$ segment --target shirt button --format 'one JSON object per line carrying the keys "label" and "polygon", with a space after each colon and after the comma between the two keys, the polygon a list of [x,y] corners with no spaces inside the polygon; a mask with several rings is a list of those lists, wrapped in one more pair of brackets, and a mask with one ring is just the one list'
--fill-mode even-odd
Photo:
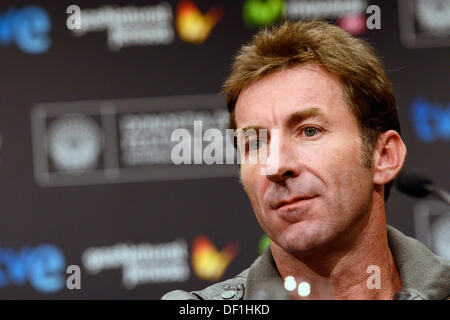
{"label": "shirt button", "polygon": [[234,290],[227,290],[222,293],[222,298],[225,299],[230,299],[234,297],[236,293],[235,292]]}

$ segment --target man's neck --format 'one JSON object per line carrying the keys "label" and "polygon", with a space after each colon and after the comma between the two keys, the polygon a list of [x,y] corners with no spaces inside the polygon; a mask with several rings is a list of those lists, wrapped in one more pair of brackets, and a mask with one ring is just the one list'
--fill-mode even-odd
{"label": "man's neck", "polygon": [[372,212],[359,222],[352,231],[356,234],[349,237],[353,239],[345,244],[340,243],[332,248],[322,248],[300,256],[290,254],[272,242],[271,246],[272,254],[282,279],[292,275],[298,282],[305,281],[311,285],[311,299],[392,299],[394,294],[401,290],[401,280],[393,257],[388,245],[384,204],[378,208],[372,208]]}

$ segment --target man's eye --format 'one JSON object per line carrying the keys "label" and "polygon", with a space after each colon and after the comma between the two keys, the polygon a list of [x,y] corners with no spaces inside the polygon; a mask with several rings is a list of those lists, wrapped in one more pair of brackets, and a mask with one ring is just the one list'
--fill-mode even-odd
{"label": "man's eye", "polygon": [[314,127],[305,127],[303,131],[306,136],[310,137],[314,136],[318,133],[319,133],[320,130],[318,128]]}
{"label": "man's eye", "polygon": [[252,151],[260,149],[263,146],[264,142],[260,139],[255,139],[251,141],[249,141],[248,145],[248,149]]}

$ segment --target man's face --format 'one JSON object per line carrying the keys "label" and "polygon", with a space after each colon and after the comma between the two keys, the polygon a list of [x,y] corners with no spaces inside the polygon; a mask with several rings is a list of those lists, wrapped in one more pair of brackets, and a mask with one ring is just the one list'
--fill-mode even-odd
{"label": "man's face", "polygon": [[364,165],[362,157],[362,140],[356,119],[345,102],[341,86],[338,80],[323,68],[313,64],[304,64],[266,76],[241,92],[236,105],[236,123],[238,129],[252,128],[279,129],[279,158],[278,169],[267,175],[262,174],[261,164],[250,164],[246,162],[241,164],[241,179],[261,227],[277,245],[294,255],[311,252],[318,248],[331,249],[349,237],[366,215],[371,204],[373,183],[371,169]]}

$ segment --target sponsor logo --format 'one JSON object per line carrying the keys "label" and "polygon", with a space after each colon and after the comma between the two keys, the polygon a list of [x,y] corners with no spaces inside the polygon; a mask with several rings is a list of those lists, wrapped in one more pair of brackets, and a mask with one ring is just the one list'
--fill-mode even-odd
{"label": "sponsor logo", "polygon": [[49,50],[51,43],[49,36],[51,28],[51,21],[46,11],[42,8],[38,6],[28,6],[21,9],[11,8],[4,13],[0,12],[0,47],[7,47],[14,43],[22,51],[28,54],[41,54]]}
{"label": "sponsor logo", "polygon": [[176,29],[181,40],[192,43],[199,44],[203,43],[208,37],[214,27],[223,16],[223,11],[221,7],[217,5],[215,5],[204,14],[199,10],[192,0],[183,0],[178,3],[176,11]]}
{"label": "sponsor logo", "polygon": [[157,5],[137,7],[131,6],[122,7],[114,6],[104,6],[94,9],[84,9],[77,7],[68,8],[67,12],[69,13],[66,22],[69,30],[76,36],[82,36],[90,32],[106,31],[108,39],[108,46],[111,50],[116,51],[124,47],[135,46],[162,45],[167,45],[172,43],[174,38],[172,6],[167,2],[163,2]]}
{"label": "sponsor logo", "polygon": [[282,19],[283,17],[284,0],[246,0],[243,6],[242,13],[245,24],[250,27],[263,26],[269,25],[274,23]]}
{"label": "sponsor logo", "polygon": [[53,245],[49,244],[44,244],[34,248],[28,247],[24,247],[16,252],[10,248],[0,248],[0,266],[4,266],[0,270],[0,288],[5,287],[10,285],[21,286],[28,283],[35,289],[40,292],[47,293],[53,293],[62,289],[67,281],[64,276],[65,266],[65,259],[63,254],[60,249]]}
{"label": "sponsor logo", "polygon": [[[125,115],[120,118],[121,146],[123,151],[121,159],[125,165],[129,166],[155,164],[167,164],[172,163],[172,155],[174,152],[171,146],[177,141],[182,140],[177,146],[188,140],[188,138],[184,139],[179,138],[171,139],[178,128],[173,127],[180,124],[183,128],[182,130],[189,137],[193,136],[202,139],[203,130],[195,125],[198,123],[204,124],[205,128],[218,130],[222,132],[226,123],[226,114],[224,110],[219,109],[217,110],[196,110],[181,112],[160,112],[152,114],[146,113],[141,114]],[[191,150],[186,156],[191,157],[191,151],[203,154],[203,145],[191,139],[183,145],[188,144],[187,149]],[[217,142],[223,145],[223,138]]]}
{"label": "sponsor logo", "polygon": [[[228,121],[228,115],[223,97],[216,95],[195,95],[147,98],[39,104],[32,109],[31,115],[33,146],[34,174],[37,185],[43,186],[56,186],[147,181],[157,181],[199,178],[236,176],[236,169],[234,165],[219,165],[202,163],[196,166],[180,164],[176,165],[171,161],[172,152],[177,142],[170,139],[174,130],[182,128],[195,138],[197,133],[194,123],[200,121],[205,133],[210,129],[220,130],[224,139]],[[197,144],[198,139],[192,139],[192,153],[201,147],[207,155],[211,143]],[[219,142],[223,145],[227,142],[223,141],[213,141],[215,146]],[[201,131],[200,141],[204,137]]]}
{"label": "sponsor logo", "polygon": [[[339,26],[351,34],[356,35],[363,33],[366,29],[380,29],[380,8],[374,5],[367,7],[367,0],[267,0],[246,0],[243,6],[242,13],[245,24],[249,27],[265,26],[270,25],[284,19],[291,20],[309,19],[318,17],[326,19],[335,20]],[[371,15],[366,19],[366,13]]]}
{"label": "sponsor logo", "polygon": [[443,105],[431,103],[423,98],[417,98],[412,104],[410,114],[417,137],[422,141],[426,143],[431,143],[438,140],[449,141],[450,139],[450,106],[444,107]]}
{"label": "sponsor logo", "polygon": [[227,244],[220,252],[207,237],[200,235],[194,239],[192,247],[192,265],[194,272],[199,279],[213,281],[217,281],[222,277],[230,263],[239,252],[239,246],[235,243]]}
{"label": "sponsor logo", "polygon": [[187,245],[184,240],[177,240],[173,242],[155,244],[143,243],[139,244],[119,243],[111,247],[97,247],[88,248],[82,255],[83,264],[88,273],[94,275],[104,270],[117,269],[122,269],[122,284],[127,289],[132,289],[139,285],[151,283],[160,283],[181,282],[185,281],[189,278],[190,272],[188,260],[189,255]]}
{"label": "sponsor logo", "polygon": [[365,31],[366,27],[366,20],[364,15],[359,13],[354,13],[356,14],[347,14],[338,18],[337,21],[337,25],[351,34],[356,35],[362,34]]}
{"label": "sponsor logo", "polygon": [[89,169],[95,168],[97,165],[98,158],[102,148],[102,134],[98,125],[93,119],[80,114],[68,114],[54,120],[50,125],[48,131],[48,153],[54,164],[58,170],[63,170],[71,174],[79,174]]}
{"label": "sponsor logo", "polygon": [[365,12],[367,7],[367,0],[320,0],[316,1],[306,0],[291,0],[286,2],[286,18],[290,19],[307,18],[322,18],[337,19],[342,16],[359,14]]}
{"label": "sponsor logo", "polygon": [[447,0],[417,0],[413,1],[405,0],[399,1],[399,12],[400,32],[401,40],[404,46],[412,48],[419,47],[441,47],[450,45],[450,2]]}

